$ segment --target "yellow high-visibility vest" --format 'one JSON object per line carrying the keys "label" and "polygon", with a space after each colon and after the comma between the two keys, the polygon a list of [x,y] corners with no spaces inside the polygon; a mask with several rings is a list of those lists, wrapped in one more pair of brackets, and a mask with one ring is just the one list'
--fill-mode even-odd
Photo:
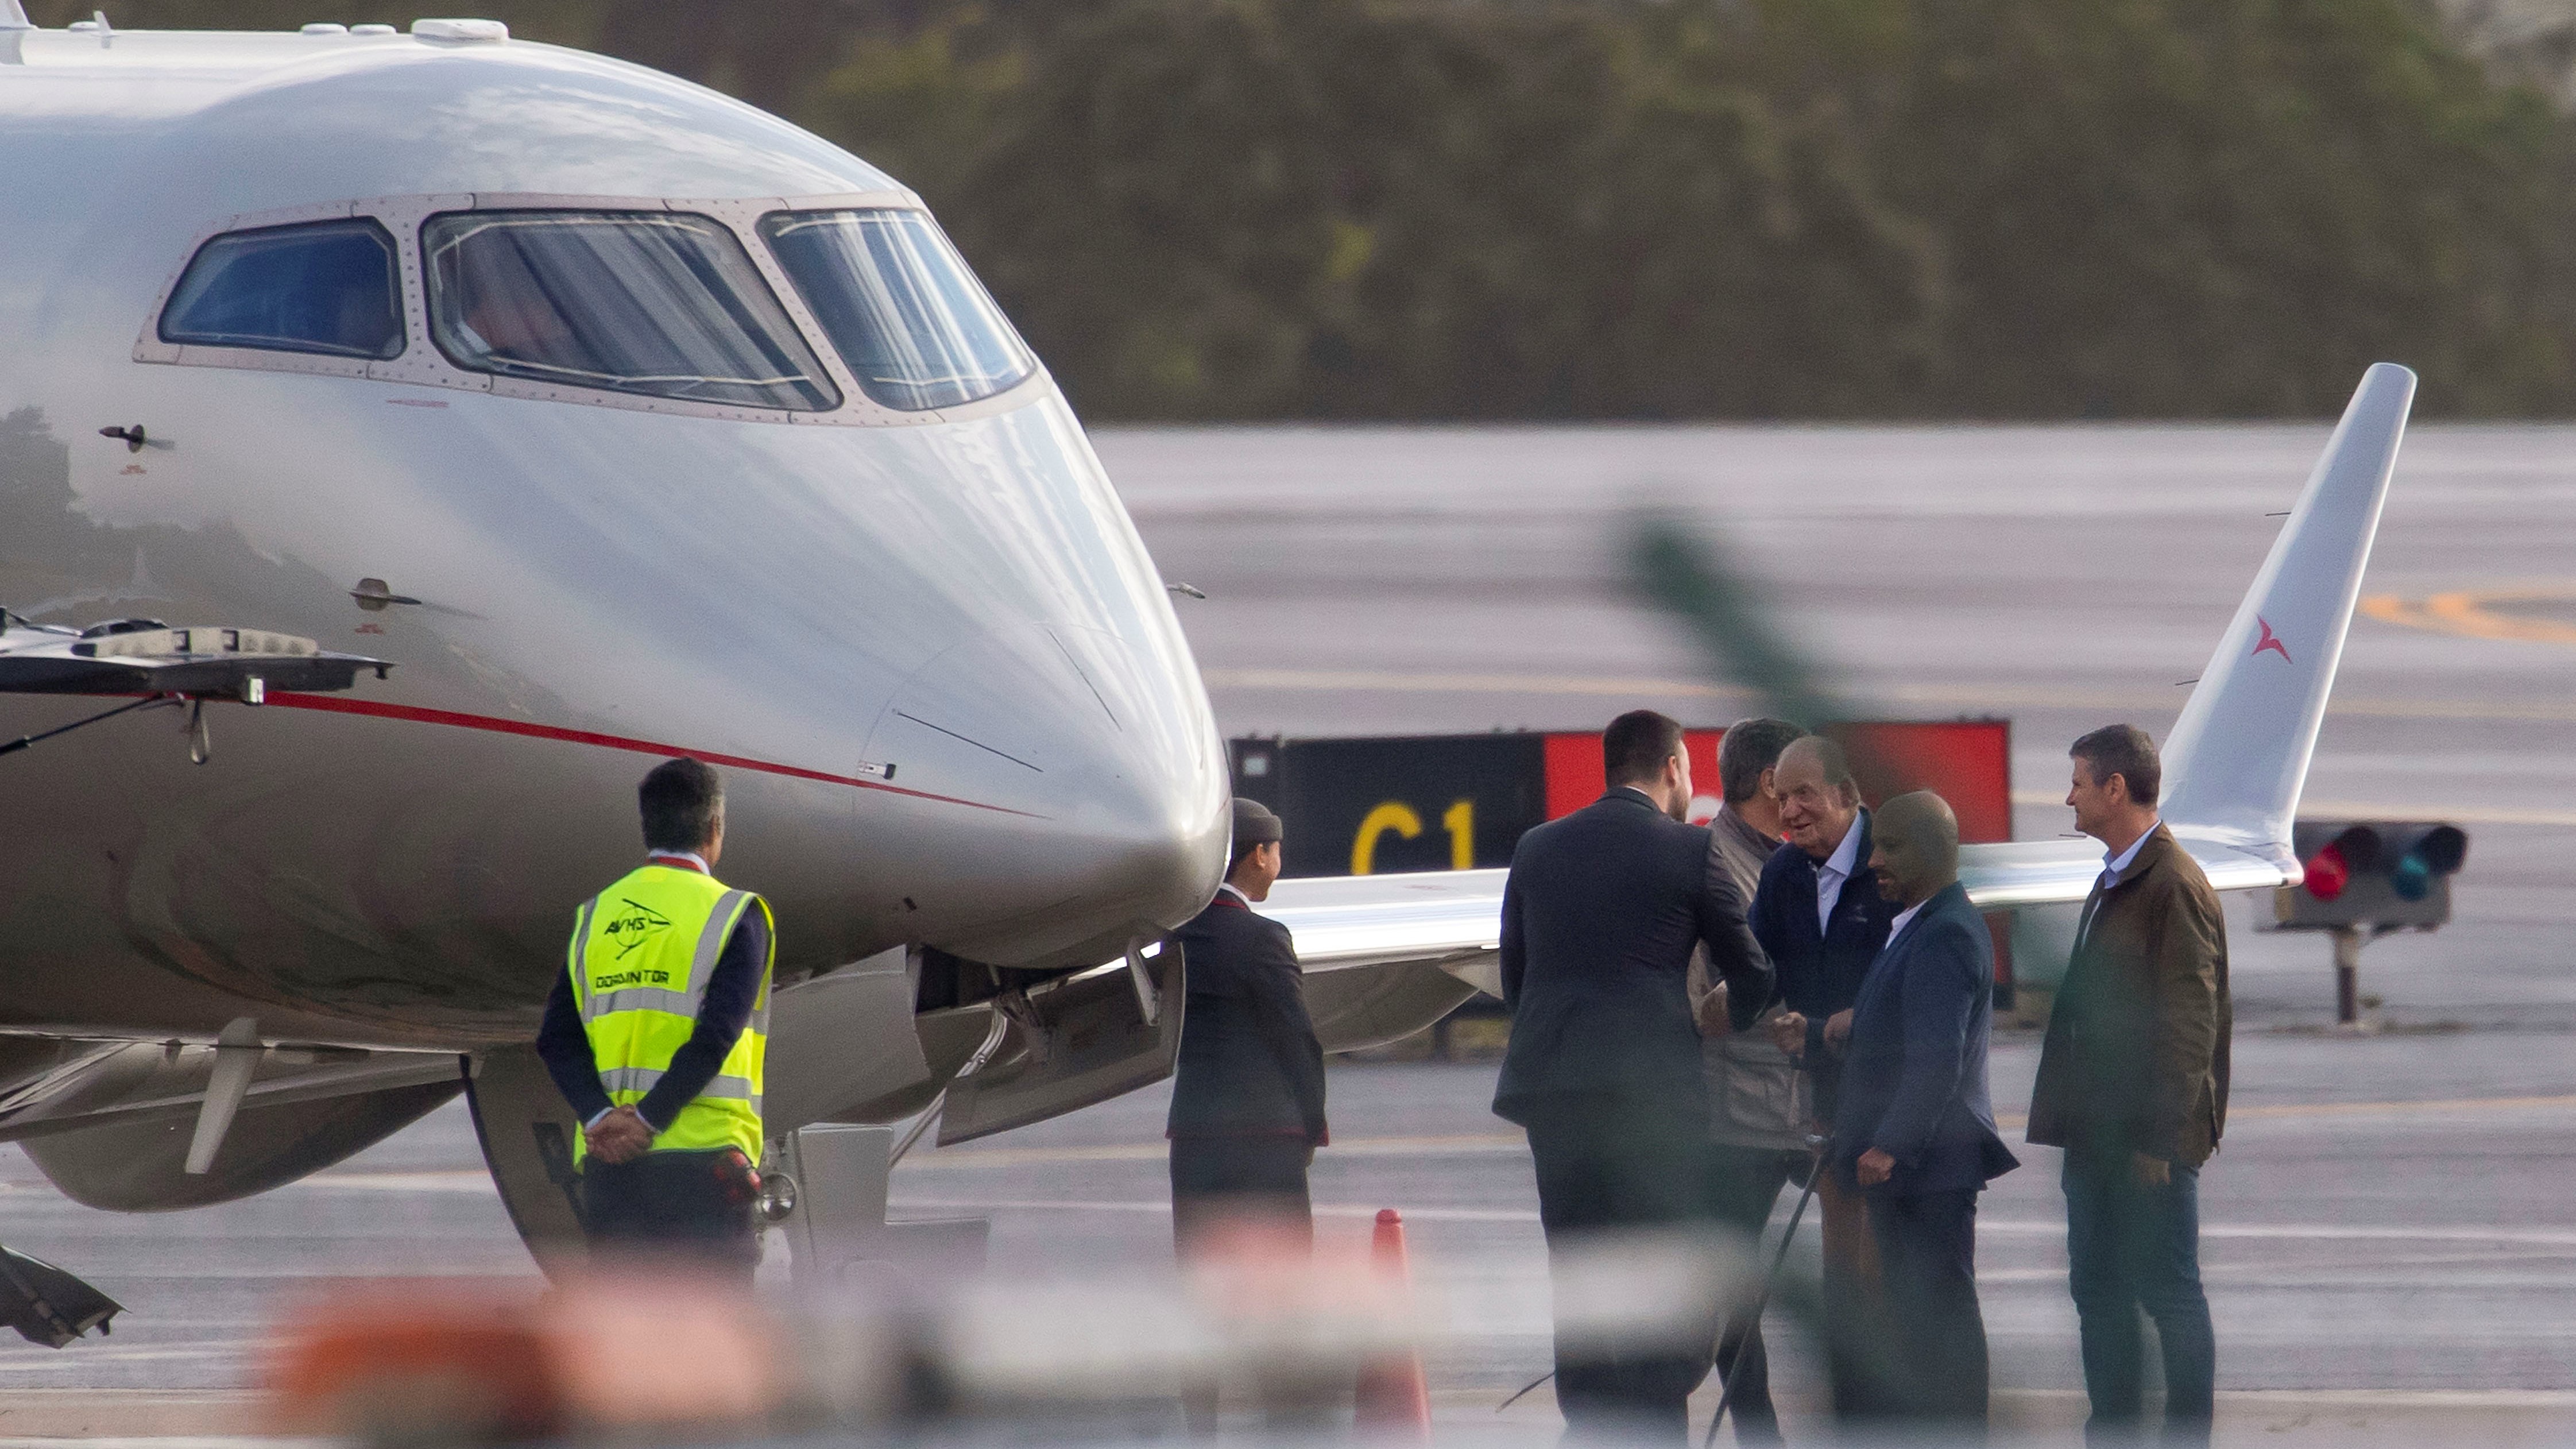
{"label": "yellow high-visibility vest", "polygon": [[[756,1164],[763,1153],[762,1106],[775,932],[767,904],[753,893],[729,889],[707,875],[683,867],[646,864],[579,908],[567,965],[594,1060],[612,1104],[638,1103],[657,1082],[692,1035],[707,985],[728,938],[747,911],[757,908],[773,929],[752,1016],[714,1078],[653,1141],[652,1150],[712,1150],[735,1146]],[[576,1137],[576,1161],[585,1153]]]}

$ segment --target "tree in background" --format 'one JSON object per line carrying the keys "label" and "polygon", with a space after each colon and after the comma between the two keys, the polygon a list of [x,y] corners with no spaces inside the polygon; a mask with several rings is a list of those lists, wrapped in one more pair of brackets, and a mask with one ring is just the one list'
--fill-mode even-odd
{"label": "tree in background", "polygon": [[[2537,92],[2498,83],[2450,43],[2424,0],[1049,0],[1049,4],[930,0],[513,0],[481,7],[522,36],[602,49],[724,88],[846,144],[922,192],[1087,414],[1098,419],[2269,416],[2329,413],[2367,361],[2393,357],[2421,371],[2428,413],[2561,416],[2576,408],[2576,129]],[[320,15],[271,0],[103,0],[116,24],[288,26]],[[38,19],[56,24],[91,7],[37,0]]]}

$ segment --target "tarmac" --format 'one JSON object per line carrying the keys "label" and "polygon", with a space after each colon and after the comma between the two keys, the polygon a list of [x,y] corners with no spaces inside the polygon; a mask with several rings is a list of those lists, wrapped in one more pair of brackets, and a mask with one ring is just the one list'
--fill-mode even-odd
{"label": "tarmac", "polygon": [[[1103,432],[1097,441],[1165,575],[1210,595],[1178,602],[1226,731],[1323,735],[1592,726],[1637,703],[1722,725],[1750,702],[1706,681],[1689,644],[1625,593],[1617,537],[1632,507],[1676,508],[1717,538],[1847,691],[1890,717],[2010,716],[2020,835],[2063,831],[2064,742],[2112,718],[2164,731],[2298,490],[2324,427],[2008,428],[1249,429]],[[2409,440],[2312,775],[2307,812],[2452,819],[2473,837],[2450,928],[2376,942],[2363,957],[2369,1031],[2336,1033],[2325,942],[2256,931],[2253,900],[2231,904],[2239,1070],[2227,1147],[2203,1177],[2204,1259],[2221,1343],[2222,1442],[2537,1442],[2576,1435],[2576,1197],[2564,1190],[2576,1137],[2576,985],[2567,969],[2576,839],[2576,429],[2421,428]],[[249,1202],[152,1217],[92,1213],[55,1196],[21,1153],[0,1149],[0,1220],[9,1244],[88,1274],[132,1309],[114,1338],[61,1351],[0,1347],[0,1437],[234,1435],[257,1428],[242,1391],[292,1294],[383,1273],[529,1275],[457,1107],[328,1173]],[[1529,1436],[1553,1422],[1543,1390],[1502,1416],[1492,1406],[1547,1367],[1547,1282],[1525,1149],[1488,1110],[1492,1062],[1341,1062],[1330,1073],[1334,1137],[1313,1178],[1326,1241],[1359,1241],[1380,1206],[1405,1213],[1418,1278],[1454,1312],[1430,1375],[1443,1434]],[[962,1148],[918,1151],[894,1176],[898,1212],[992,1216],[992,1271],[1034,1281],[1170,1273],[1159,1088]],[[2082,1414],[2053,1153],[2034,1147],[1984,1201],[1979,1264],[2002,1425],[2063,1443]],[[1793,1435],[1817,1388],[1811,1355],[1784,1329],[1774,1359]],[[2026,1104],[2035,1040],[2005,1032],[1993,1058],[1999,1111]]]}

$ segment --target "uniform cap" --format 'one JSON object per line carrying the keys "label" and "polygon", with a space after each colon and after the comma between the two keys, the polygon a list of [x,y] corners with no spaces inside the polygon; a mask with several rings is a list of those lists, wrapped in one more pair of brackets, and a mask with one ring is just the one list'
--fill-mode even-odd
{"label": "uniform cap", "polygon": [[1283,835],[1282,824],[1278,816],[1260,802],[1237,796],[1232,800],[1234,849],[1239,852],[1251,846],[1281,841]]}

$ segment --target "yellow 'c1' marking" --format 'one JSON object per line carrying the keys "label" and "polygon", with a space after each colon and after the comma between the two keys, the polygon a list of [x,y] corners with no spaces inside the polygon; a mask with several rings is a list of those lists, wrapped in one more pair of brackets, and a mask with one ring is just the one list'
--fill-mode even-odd
{"label": "yellow 'c1' marking", "polygon": [[2481,590],[2465,590],[2435,594],[2419,602],[2392,595],[2369,596],[2359,601],[2359,612],[2375,620],[2465,637],[2537,643],[2576,644],[2576,624],[2495,612],[2490,605],[2576,600],[2576,583]]}
{"label": "yellow 'c1' marking", "polygon": [[1374,854],[1380,836],[1390,830],[1407,840],[1420,836],[1423,827],[1419,816],[1413,808],[1400,801],[1388,801],[1376,806],[1364,819],[1352,844],[1351,875],[1368,875],[1373,873]]}
{"label": "yellow 'c1' marking", "polygon": [[1472,798],[1460,798],[1443,814],[1442,821],[1451,841],[1452,869],[1463,871],[1474,869],[1474,804]]}

